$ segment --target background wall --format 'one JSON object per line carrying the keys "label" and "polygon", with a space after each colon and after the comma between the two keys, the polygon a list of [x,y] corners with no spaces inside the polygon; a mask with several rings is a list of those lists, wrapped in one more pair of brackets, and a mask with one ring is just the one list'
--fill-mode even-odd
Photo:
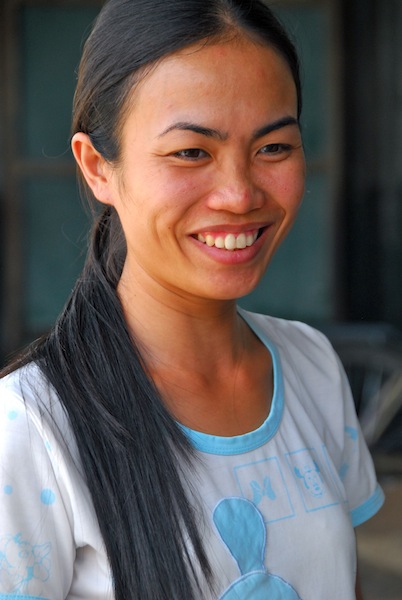
{"label": "background wall", "polygon": [[393,323],[402,329],[402,65],[402,0],[354,0],[344,2],[342,16],[344,24],[342,44],[345,57],[343,92],[344,102],[344,155],[343,222],[347,225],[340,233],[344,243],[343,263],[344,283],[343,303],[347,317],[351,319],[382,320]]}

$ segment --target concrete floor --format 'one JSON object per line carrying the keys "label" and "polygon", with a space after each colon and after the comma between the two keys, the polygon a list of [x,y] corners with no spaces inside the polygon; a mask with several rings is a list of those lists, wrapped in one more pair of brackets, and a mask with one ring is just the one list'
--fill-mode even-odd
{"label": "concrete floor", "polygon": [[379,481],[383,488],[386,498],[385,502],[381,510],[370,520],[357,528],[357,533],[360,577],[364,596],[364,600],[402,600],[402,471],[398,474],[388,472],[381,474],[382,467],[379,474]]}

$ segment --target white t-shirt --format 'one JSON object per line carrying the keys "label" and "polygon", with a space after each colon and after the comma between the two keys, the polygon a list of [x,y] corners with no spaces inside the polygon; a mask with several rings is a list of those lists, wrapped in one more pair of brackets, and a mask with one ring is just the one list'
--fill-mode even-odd
{"label": "white t-shirt", "polygon": [[[383,494],[377,483],[371,459],[361,434],[347,382],[335,354],[324,336],[306,325],[239,311],[270,351],[274,367],[274,393],[270,412],[265,422],[255,431],[237,437],[218,437],[184,429],[196,448],[199,459],[188,476],[204,513],[202,534],[208,557],[215,573],[216,591],[213,595],[206,587],[202,600],[354,600],[356,565],[354,527],[374,515],[383,503]],[[111,576],[99,529],[71,430],[57,397],[34,364],[4,378],[0,383],[0,599],[113,600]],[[38,395],[46,410],[37,408]]]}

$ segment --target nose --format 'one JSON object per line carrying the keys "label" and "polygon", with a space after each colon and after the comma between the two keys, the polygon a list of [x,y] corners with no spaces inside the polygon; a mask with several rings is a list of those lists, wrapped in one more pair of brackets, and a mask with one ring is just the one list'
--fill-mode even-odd
{"label": "nose", "polygon": [[264,196],[263,190],[259,188],[253,177],[251,168],[246,161],[235,160],[227,160],[225,164],[217,168],[216,175],[213,181],[213,187],[208,199],[208,206],[215,210],[229,211],[235,214],[245,214],[263,206]]}

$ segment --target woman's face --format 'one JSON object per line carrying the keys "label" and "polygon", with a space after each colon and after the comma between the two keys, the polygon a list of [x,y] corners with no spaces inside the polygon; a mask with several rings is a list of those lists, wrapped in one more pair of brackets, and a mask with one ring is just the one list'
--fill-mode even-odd
{"label": "woman's face", "polygon": [[296,89],[289,69],[283,58],[273,50],[244,39],[237,39],[230,42],[188,48],[163,60],[147,75],[133,95],[129,112],[122,131],[120,164],[110,175],[109,200],[118,211],[127,241],[127,258],[121,282],[154,295],[173,294],[175,298],[234,299],[249,293],[258,283],[275,251],[294,221],[304,190],[305,163],[297,116]]}

